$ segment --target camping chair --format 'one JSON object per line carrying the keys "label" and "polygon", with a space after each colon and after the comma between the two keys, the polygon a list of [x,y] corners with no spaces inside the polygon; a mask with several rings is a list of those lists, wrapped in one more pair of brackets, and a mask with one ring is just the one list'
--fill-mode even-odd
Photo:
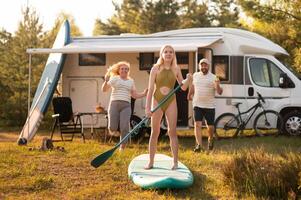
{"label": "camping chair", "polygon": [[[81,134],[82,138],[83,138],[83,142],[85,142],[85,137],[82,129],[81,114],[79,113],[73,113],[71,97],[54,97],[52,101],[54,111],[54,115],[51,116],[55,119],[52,129],[51,138],[52,139],[55,129],[57,126],[61,136],[61,140],[56,140],[59,141],[72,141],[74,137],[75,134]],[[64,139],[63,135],[72,135],[70,139],[66,140],[67,139]]]}

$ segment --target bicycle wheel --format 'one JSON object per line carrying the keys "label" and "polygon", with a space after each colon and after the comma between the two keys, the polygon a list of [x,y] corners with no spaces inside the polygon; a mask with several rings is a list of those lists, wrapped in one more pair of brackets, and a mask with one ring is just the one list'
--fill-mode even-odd
{"label": "bicycle wheel", "polygon": [[217,118],[215,122],[215,135],[219,138],[228,138],[237,136],[238,132],[239,121],[235,115],[231,113],[224,113]]}
{"label": "bicycle wheel", "polygon": [[254,121],[254,123],[253,127],[255,131],[256,134],[261,136],[266,135],[276,135],[280,134],[283,126],[283,122],[282,118],[278,112],[271,110],[265,110],[257,115]]}

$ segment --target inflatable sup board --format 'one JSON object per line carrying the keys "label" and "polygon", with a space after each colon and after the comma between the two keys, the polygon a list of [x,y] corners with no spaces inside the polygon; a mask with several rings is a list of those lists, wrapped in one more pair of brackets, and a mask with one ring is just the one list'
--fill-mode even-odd
{"label": "inflatable sup board", "polygon": [[[28,142],[32,140],[47,110],[48,106],[51,101],[54,92],[61,74],[64,63],[65,62],[66,54],[58,53],[50,53],[45,67],[38,86],[34,97],[32,103],[29,114],[21,132],[18,141],[18,145],[24,145]],[[65,21],[61,27],[58,33],[52,48],[60,48],[64,46],[70,42],[70,26],[68,21]]]}
{"label": "inflatable sup board", "polygon": [[130,179],[137,185],[145,189],[161,188],[177,188],[175,189],[187,188],[193,184],[193,175],[189,169],[182,163],[178,161],[178,169],[174,170],[171,170],[173,164],[173,160],[171,157],[161,154],[155,154],[154,168],[147,170],[144,169],[149,159],[149,154],[143,154],[133,159],[129,165],[128,170],[128,174]]}

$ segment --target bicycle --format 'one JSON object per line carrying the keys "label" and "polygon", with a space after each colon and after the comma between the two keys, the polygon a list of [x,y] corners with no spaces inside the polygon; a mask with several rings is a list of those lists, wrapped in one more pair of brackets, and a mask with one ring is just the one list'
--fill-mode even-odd
{"label": "bicycle", "polygon": [[[219,116],[216,120],[214,125],[215,127],[215,136],[219,138],[235,137],[239,134],[242,135],[244,130],[245,130],[248,123],[258,108],[262,108],[262,112],[259,113],[254,120],[253,127],[255,134],[259,136],[268,135],[273,134],[271,135],[276,135],[280,134],[283,127],[283,121],[281,115],[277,112],[273,110],[265,110],[262,104],[266,102],[265,101],[261,94],[257,92],[258,97],[257,98],[258,102],[246,111],[240,112],[239,105],[243,103],[237,103],[233,105],[238,109],[238,114],[229,113],[225,113]],[[244,114],[249,114],[243,118]]]}

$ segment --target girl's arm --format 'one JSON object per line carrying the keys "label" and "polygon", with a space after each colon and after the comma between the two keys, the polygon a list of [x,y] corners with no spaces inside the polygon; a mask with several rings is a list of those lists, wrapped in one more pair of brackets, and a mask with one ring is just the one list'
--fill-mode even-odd
{"label": "girl's arm", "polygon": [[189,87],[189,91],[187,96],[187,100],[192,100],[194,95],[194,85],[193,84]]}
{"label": "girl's arm", "polygon": [[147,94],[148,89],[145,89],[143,92],[139,93],[137,91],[135,85],[133,85],[131,92],[131,96],[136,99],[141,98],[146,96]]}
{"label": "girl's arm", "polygon": [[109,86],[108,82],[110,79],[110,75],[107,73],[105,76],[104,81],[101,88],[101,91],[104,92],[108,91],[110,88],[110,84]]}
{"label": "girl's arm", "polygon": [[[183,78],[182,73],[180,67],[177,66],[176,69],[176,77],[179,84],[183,82],[184,79]],[[186,78],[189,80],[187,81],[182,85],[181,89],[184,91],[186,91],[189,86],[192,79],[192,77],[190,73],[188,73]]]}

